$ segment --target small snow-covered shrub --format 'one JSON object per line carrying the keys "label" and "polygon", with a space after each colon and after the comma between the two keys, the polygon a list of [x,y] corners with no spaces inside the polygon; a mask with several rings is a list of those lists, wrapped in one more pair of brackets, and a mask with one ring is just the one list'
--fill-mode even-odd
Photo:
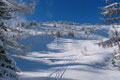
{"label": "small snow-covered shrub", "polygon": [[114,50],[113,56],[111,58],[111,65],[114,67],[118,67],[120,64],[120,62],[117,60],[120,60],[120,51],[116,50]]}
{"label": "small snow-covered shrub", "polygon": [[54,33],[52,29],[50,30],[51,40],[54,40]]}
{"label": "small snow-covered shrub", "polygon": [[61,37],[62,35],[61,31],[59,30],[57,30],[55,35],[58,37]]}
{"label": "small snow-covered shrub", "polygon": [[102,43],[103,42],[103,38],[101,37],[99,37],[99,43]]}
{"label": "small snow-covered shrub", "polygon": [[68,33],[68,37],[75,37],[74,33],[71,29]]}
{"label": "small snow-covered shrub", "polygon": [[87,30],[85,30],[84,33],[88,39],[89,36],[89,31]]}
{"label": "small snow-covered shrub", "polygon": [[30,21],[30,26],[38,26],[38,23],[36,21],[32,21],[31,23]]}
{"label": "small snow-covered shrub", "polygon": [[84,26],[80,29],[83,31],[85,31],[85,27]]}
{"label": "small snow-covered shrub", "polygon": [[56,28],[56,24],[54,24],[53,27]]}
{"label": "small snow-covered shrub", "polygon": [[87,47],[84,47],[83,50],[81,50],[82,55],[85,56],[87,52]]}
{"label": "small snow-covered shrub", "polygon": [[94,27],[90,27],[90,28],[89,32],[92,33],[94,33],[95,29],[94,31]]}
{"label": "small snow-covered shrub", "polygon": [[54,35],[54,33],[52,29],[51,28],[50,33],[53,37]]}
{"label": "small snow-covered shrub", "polygon": [[112,30],[110,30],[109,33],[108,33],[110,38],[114,38],[115,36],[115,32]]}

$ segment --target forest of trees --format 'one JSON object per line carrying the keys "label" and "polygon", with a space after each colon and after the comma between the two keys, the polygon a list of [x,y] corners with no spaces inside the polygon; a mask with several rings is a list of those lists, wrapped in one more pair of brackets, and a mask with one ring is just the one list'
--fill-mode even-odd
{"label": "forest of trees", "polygon": [[22,23],[16,21],[16,23],[15,25],[13,20],[16,20],[19,15],[20,18],[19,14],[25,14],[32,13],[35,7],[35,2],[32,2],[28,5],[23,4],[23,2],[19,2],[19,0],[0,0],[0,77],[10,77],[15,79],[18,80],[17,72],[21,71],[17,68],[16,63],[9,55],[10,54],[18,55],[22,55],[25,54],[25,53],[27,49],[24,45],[19,44],[18,41],[23,38],[24,38],[24,37],[27,33],[20,28],[25,28],[25,26],[19,25]]}

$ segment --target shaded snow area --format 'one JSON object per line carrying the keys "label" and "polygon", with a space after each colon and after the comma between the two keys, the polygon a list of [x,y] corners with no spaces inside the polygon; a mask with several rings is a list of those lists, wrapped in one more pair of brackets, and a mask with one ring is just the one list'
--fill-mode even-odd
{"label": "shaded snow area", "polygon": [[[15,61],[16,59],[17,65],[21,70],[21,73],[19,73],[21,80],[120,80],[120,72],[118,68],[112,67],[112,65],[110,63],[112,55],[113,49],[114,48],[109,48],[103,49],[105,48],[100,47],[95,43],[98,43],[99,42],[98,37],[105,39],[108,37],[107,31],[109,30],[105,29],[103,30],[104,29],[95,28],[96,30],[94,35],[92,34],[90,35],[94,37],[92,40],[91,37],[86,38],[80,37],[80,35],[84,35],[82,31],[80,31],[80,26],[76,26],[72,29],[75,30],[76,30],[74,38],[69,38],[65,36],[67,34],[66,33],[60,38],[55,37],[53,38],[53,36],[46,32],[47,29],[48,31],[51,24],[49,25],[45,25],[38,30],[36,31],[31,29],[33,35],[22,41],[20,42],[30,47],[31,49],[25,57],[19,58],[14,56]],[[53,33],[57,28],[57,27],[53,29]],[[102,34],[101,30],[102,31],[104,32]],[[105,34],[104,36],[102,35]]]}

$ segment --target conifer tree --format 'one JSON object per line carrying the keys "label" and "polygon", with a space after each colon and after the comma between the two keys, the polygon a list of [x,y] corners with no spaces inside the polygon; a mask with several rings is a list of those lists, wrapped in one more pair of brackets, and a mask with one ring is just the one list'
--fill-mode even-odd
{"label": "conifer tree", "polygon": [[26,32],[21,29],[24,26],[22,25],[14,25],[13,27],[13,23],[8,22],[12,19],[12,20],[16,18],[17,17],[16,13],[23,13],[21,14],[27,13],[31,13],[33,11],[35,3],[30,3],[29,5],[21,4],[23,3],[18,3],[19,0],[0,0],[0,80],[3,78],[9,77],[14,79],[18,80],[17,72],[19,72],[19,70],[16,65],[15,61],[9,56],[9,54],[20,55],[24,54],[26,50],[26,47],[22,45],[18,44],[18,40],[22,39],[23,37],[26,33]]}
{"label": "conifer tree", "polygon": [[[113,26],[120,23],[120,1],[118,0],[106,0],[107,4],[108,3],[110,4],[106,6],[101,8],[104,12],[100,13],[105,16],[104,20],[107,24],[111,25],[112,23],[112,27]],[[115,57],[112,57],[118,59],[119,56],[120,58],[120,36],[117,30],[116,29],[114,30],[116,31],[112,32],[112,37],[108,40],[98,44],[101,46],[101,44],[104,48],[107,47],[109,47],[118,46],[118,50],[112,55]],[[112,59],[112,63],[116,63],[114,61],[114,59]],[[114,34],[114,35],[113,37],[113,32]],[[114,65],[116,64],[112,64]]]}

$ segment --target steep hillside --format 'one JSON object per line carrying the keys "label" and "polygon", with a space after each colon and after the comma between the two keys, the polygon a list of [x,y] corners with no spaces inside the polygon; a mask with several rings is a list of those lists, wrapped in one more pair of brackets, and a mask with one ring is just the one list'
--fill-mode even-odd
{"label": "steep hillside", "polygon": [[31,48],[26,56],[25,56],[21,58],[14,56],[13,55],[14,58],[17,62],[17,64],[22,71],[19,75],[20,75],[21,80],[119,80],[120,73],[118,69],[119,68],[112,67],[111,63],[111,59],[114,48],[109,48],[105,49],[101,47],[99,47],[96,43],[108,38],[109,37],[108,33],[112,26],[98,25],[72,25],[66,24],[47,23],[43,23],[40,27],[36,29],[36,27],[34,30],[34,27],[30,29],[32,35],[20,42]]}

